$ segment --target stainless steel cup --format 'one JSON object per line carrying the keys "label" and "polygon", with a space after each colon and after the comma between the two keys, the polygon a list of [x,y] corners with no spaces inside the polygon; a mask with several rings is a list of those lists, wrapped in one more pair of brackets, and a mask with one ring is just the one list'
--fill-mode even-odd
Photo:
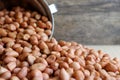
{"label": "stainless steel cup", "polygon": [[46,0],[0,0],[0,10],[5,8],[9,8],[8,9],[13,7],[16,6],[20,6],[26,8],[26,9],[35,10],[39,12],[43,15],[48,17],[48,18],[51,22],[53,26],[52,27],[52,33],[49,38],[50,40],[53,35],[54,31],[54,20],[53,13],[56,13],[57,12],[57,8],[56,8],[55,4],[49,5],[48,4]]}

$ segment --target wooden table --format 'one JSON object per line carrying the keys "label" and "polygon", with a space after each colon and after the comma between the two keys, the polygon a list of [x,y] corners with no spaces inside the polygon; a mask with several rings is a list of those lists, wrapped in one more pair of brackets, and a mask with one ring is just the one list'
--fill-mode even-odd
{"label": "wooden table", "polygon": [[48,0],[49,3],[55,3],[57,6],[59,11],[58,12],[54,17],[55,17],[55,29],[54,36],[59,40],[74,41],[76,41],[83,44],[91,45],[102,44],[106,45],[111,44],[111,45],[116,44],[120,44],[120,0]]}

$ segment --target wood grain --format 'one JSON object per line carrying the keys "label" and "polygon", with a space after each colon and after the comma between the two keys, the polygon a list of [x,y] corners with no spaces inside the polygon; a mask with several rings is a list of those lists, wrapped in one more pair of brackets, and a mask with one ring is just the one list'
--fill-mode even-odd
{"label": "wood grain", "polygon": [[58,9],[59,10],[57,14],[54,15],[55,19],[55,29],[54,36],[59,40],[64,39],[62,40],[71,41],[76,41],[83,44],[93,44],[93,45],[97,44],[102,45],[102,44],[106,45],[111,44],[111,45],[116,44],[120,44],[120,8],[120,0],[50,0],[47,2],[51,3],[55,3],[57,5]]}

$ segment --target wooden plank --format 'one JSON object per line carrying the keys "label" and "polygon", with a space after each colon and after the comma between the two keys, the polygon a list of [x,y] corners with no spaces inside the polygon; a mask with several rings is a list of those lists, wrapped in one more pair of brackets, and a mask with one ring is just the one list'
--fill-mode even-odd
{"label": "wooden plank", "polygon": [[120,0],[50,0],[47,2],[52,3],[56,3],[57,6],[59,11],[58,12],[54,17],[55,17],[55,32],[54,36],[59,40],[61,39],[69,41],[76,41],[83,44],[120,44],[120,8]]}

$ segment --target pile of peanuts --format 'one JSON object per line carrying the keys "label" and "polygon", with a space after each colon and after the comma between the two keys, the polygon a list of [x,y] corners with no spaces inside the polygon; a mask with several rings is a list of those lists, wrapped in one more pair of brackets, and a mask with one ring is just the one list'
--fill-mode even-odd
{"label": "pile of peanuts", "polygon": [[0,12],[0,80],[120,80],[120,64],[119,59],[115,58],[112,59],[108,54],[104,53],[101,51],[96,51],[93,49],[88,48],[82,45],[75,42],[67,42],[62,40],[58,41],[54,38],[53,38],[49,40],[49,37],[51,33],[52,25],[50,21],[49,21],[47,17],[43,16],[38,13],[34,11],[32,12],[19,7],[16,7],[9,11],[5,9],[1,11]]}

